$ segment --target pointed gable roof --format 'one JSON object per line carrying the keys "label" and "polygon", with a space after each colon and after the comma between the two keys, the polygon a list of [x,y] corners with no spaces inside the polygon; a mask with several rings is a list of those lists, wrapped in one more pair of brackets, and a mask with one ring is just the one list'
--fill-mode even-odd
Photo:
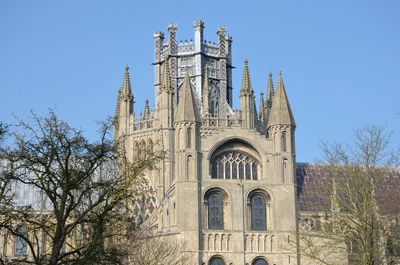
{"label": "pointed gable roof", "polygon": [[289,102],[284,86],[282,78],[282,74],[280,72],[276,91],[273,99],[271,111],[269,119],[268,127],[275,125],[289,125],[296,126]]}
{"label": "pointed gable roof", "polygon": [[200,117],[199,113],[193,93],[192,87],[188,71],[188,69],[187,69],[183,83],[181,89],[181,96],[180,96],[175,115],[175,122],[186,121],[191,121],[200,122]]}

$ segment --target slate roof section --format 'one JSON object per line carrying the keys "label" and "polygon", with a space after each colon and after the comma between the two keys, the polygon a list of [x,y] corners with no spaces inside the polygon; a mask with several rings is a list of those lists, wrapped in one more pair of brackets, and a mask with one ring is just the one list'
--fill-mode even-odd
{"label": "slate roof section", "polygon": [[296,166],[297,190],[297,196],[299,211],[323,211],[330,210],[330,193],[329,189],[327,185],[328,181],[327,174],[326,174],[313,165],[306,163],[297,163]]}
{"label": "slate roof section", "polygon": [[[296,166],[297,190],[297,196],[299,211],[307,211],[312,212],[329,211],[331,207],[331,196],[329,186],[330,181],[328,171],[328,167],[321,165],[317,165],[305,163],[297,163]],[[383,215],[398,214],[400,213],[400,172],[393,171],[393,174],[387,176],[383,179],[382,183],[377,192],[379,194],[378,198],[378,202],[380,210]]]}

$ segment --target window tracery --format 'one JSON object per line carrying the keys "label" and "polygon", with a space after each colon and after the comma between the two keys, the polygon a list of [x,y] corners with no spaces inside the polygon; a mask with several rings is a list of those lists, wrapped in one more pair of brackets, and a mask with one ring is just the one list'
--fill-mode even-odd
{"label": "window tracery", "polygon": [[315,229],[315,220],[312,218],[305,218],[301,220],[299,225],[301,230],[308,231],[310,231]]}
{"label": "window tracery", "polygon": [[156,192],[154,188],[146,177],[144,177],[142,182],[138,183],[138,184],[135,188],[139,191],[137,196],[132,200],[131,205],[131,209],[132,217],[135,223],[139,225],[148,218],[154,213],[157,207],[157,201]]}
{"label": "window tracery", "polygon": [[234,151],[230,151],[221,154],[213,159],[212,163],[211,178],[216,179],[235,179],[258,180],[258,161],[253,157],[245,153]]}

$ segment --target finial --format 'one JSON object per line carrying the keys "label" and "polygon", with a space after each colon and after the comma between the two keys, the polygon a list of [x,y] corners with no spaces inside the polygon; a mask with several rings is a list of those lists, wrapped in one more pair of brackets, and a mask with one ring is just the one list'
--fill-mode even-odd
{"label": "finial", "polygon": [[145,101],[144,114],[144,119],[148,119],[150,115],[149,100],[147,97]]}
{"label": "finial", "polygon": [[168,30],[171,31],[177,30],[177,24],[175,23],[170,23],[168,26]]}
{"label": "finial", "polygon": [[187,73],[189,75],[190,68],[191,67],[187,66],[185,68],[185,73]]}
{"label": "finial", "polygon": [[219,26],[217,29],[217,34],[220,35],[225,35],[225,34],[227,30],[225,26]]}
{"label": "finial", "polygon": [[164,37],[164,33],[160,31],[156,32],[153,34],[154,39],[155,38],[159,38],[163,39]]}
{"label": "finial", "polygon": [[200,20],[195,20],[193,24],[194,27],[199,27],[204,28],[204,22]]}
{"label": "finial", "polygon": [[129,65],[127,63],[125,66],[125,70],[128,71],[129,69]]}

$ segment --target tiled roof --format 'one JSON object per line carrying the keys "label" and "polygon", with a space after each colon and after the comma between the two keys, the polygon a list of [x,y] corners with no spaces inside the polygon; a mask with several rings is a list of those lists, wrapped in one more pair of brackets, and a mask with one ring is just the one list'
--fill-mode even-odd
{"label": "tiled roof", "polygon": [[297,196],[299,211],[322,211],[330,209],[330,192],[328,186],[328,177],[320,168],[310,164],[304,163],[297,163],[296,166],[297,188]]}
{"label": "tiled roof", "polygon": [[[297,189],[297,196],[299,211],[325,211],[330,210],[331,204],[331,197],[329,185],[330,181],[328,171],[329,167],[322,165],[316,165],[305,163],[297,163],[296,167]],[[377,196],[380,212],[385,215],[387,214],[400,213],[400,172],[393,171],[393,173],[385,177],[378,189],[377,194],[380,196]]]}

